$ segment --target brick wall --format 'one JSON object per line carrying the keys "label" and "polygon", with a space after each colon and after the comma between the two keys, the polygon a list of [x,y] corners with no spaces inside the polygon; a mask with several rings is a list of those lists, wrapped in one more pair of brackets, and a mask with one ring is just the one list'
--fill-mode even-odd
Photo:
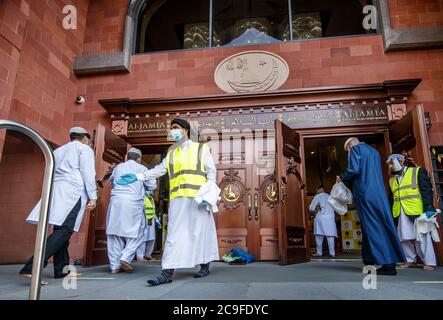
{"label": "brick wall", "polygon": [[127,11],[128,1],[126,0],[112,0],[112,5],[109,5],[110,1],[108,0],[97,0],[90,3],[88,10],[84,43],[82,54],[87,55],[102,53],[117,52],[122,50],[124,27],[125,19]]}
{"label": "brick wall", "polygon": [[36,230],[35,226],[25,223],[25,219],[40,197],[42,184],[44,165],[44,158],[41,152],[38,148],[31,140],[20,134],[14,133],[15,134],[7,133],[5,140],[5,147],[0,164],[0,181],[2,181],[0,188],[0,263],[12,263],[23,262],[33,253]]}
{"label": "brick wall", "polygon": [[391,18],[391,23],[393,28],[429,27],[442,26],[443,24],[443,0],[390,0],[388,1]]}
{"label": "brick wall", "polygon": [[[59,145],[68,142],[67,132],[73,125],[73,115],[77,106],[74,102],[77,91],[77,80],[72,71],[74,57],[82,52],[87,9],[89,0],[32,1],[28,0],[9,0],[0,2],[0,118],[6,118],[24,123],[36,130],[47,139]],[[42,171],[40,155],[40,151],[34,150],[30,143],[24,150],[17,150],[22,154],[16,155],[14,149],[6,144],[11,140],[7,138],[3,149],[4,131],[0,134],[0,171],[4,174],[9,173],[9,178],[23,181],[15,181],[13,185],[1,185],[8,190],[1,190],[0,219],[6,219],[7,224],[1,222],[0,262],[21,262],[32,253],[35,228],[23,222],[26,215],[40,197],[42,180],[40,176]],[[63,6],[71,4],[77,8],[77,30],[64,30],[62,22],[64,17]],[[70,253],[74,256],[81,256],[81,245],[77,244],[83,241],[82,235],[76,235],[73,239],[73,249]],[[2,156],[2,149],[9,150],[8,155]],[[25,234],[23,239],[17,238],[21,233]]]}
{"label": "brick wall", "polygon": [[[4,119],[8,117],[10,109],[13,94],[20,54],[20,50],[23,40],[25,27],[29,13],[29,4],[25,1],[19,1],[0,2],[0,119]],[[5,134],[2,130],[0,133],[0,158],[1,158]]]}
{"label": "brick wall", "polygon": [[[0,264],[5,263],[22,263],[28,259],[33,253],[35,241],[36,230],[36,226],[25,222],[26,218],[41,196],[44,169],[45,165],[44,157],[40,149],[28,138],[20,133],[12,132],[7,132],[5,139],[5,147],[0,163],[0,205]],[[83,245],[85,238],[84,227],[72,236],[70,243],[70,252],[71,260],[77,259],[83,257]],[[53,231],[49,230],[48,235]]]}
{"label": "brick wall", "polygon": [[422,78],[423,82],[418,87],[409,101],[410,106],[423,102],[426,111],[430,111],[433,124],[430,134],[431,144],[442,144],[443,118],[443,50],[436,50],[390,53],[384,54],[380,35],[332,39],[324,39],[299,42],[248,47],[169,52],[133,56],[132,61],[131,73],[81,78],[78,89],[80,94],[84,94],[88,101],[75,116],[76,121],[90,127],[97,119],[101,121],[107,118],[106,112],[98,103],[98,99],[121,98],[162,98],[206,95],[223,93],[214,83],[213,73],[218,63],[228,56],[240,51],[251,50],[266,50],[277,54],[286,60],[290,68],[289,79],[281,89],[287,89],[382,82],[386,80],[413,78]]}
{"label": "brick wall", "polygon": [[[137,55],[132,57],[131,74],[117,74],[80,78],[78,86],[78,93],[86,96],[88,102],[79,108],[73,119],[91,130],[97,121],[109,123],[108,116],[98,103],[98,99],[119,98],[163,98],[204,95],[222,93],[215,85],[213,78],[214,67],[226,57],[236,52],[253,49],[266,50],[279,54],[287,61],[291,69],[290,76],[282,89],[381,82],[385,80],[411,78],[422,78],[423,81],[410,99],[409,107],[421,102],[430,113],[433,124],[430,134],[431,144],[443,144],[443,111],[440,111],[443,101],[443,50],[391,53],[387,54],[383,52],[381,35],[315,40],[263,46],[186,51],[180,51]],[[108,48],[101,48],[102,45],[108,45],[111,37],[116,38],[115,29],[120,30],[122,40],[124,18],[127,8],[126,1],[116,0],[111,11],[103,1],[94,1],[88,13],[84,52],[100,52],[121,50],[121,41]],[[443,0],[389,0],[391,16],[394,27],[427,26],[443,25]],[[114,27],[117,21],[122,24],[118,28]],[[113,17],[105,17],[105,11]]]}
{"label": "brick wall", "polygon": [[[74,101],[76,94],[77,80],[72,71],[74,57],[81,52],[88,0],[84,0],[66,1],[34,1],[30,2],[29,14],[22,46],[20,50],[20,63],[18,67],[9,118],[26,124],[35,129],[46,138],[57,144],[62,144],[66,142],[66,133],[73,124],[73,116],[76,106]],[[62,11],[65,4],[72,4],[76,6],[78,15],[77,22],[78,30],[64,30],[62,23],[64,16]]]}

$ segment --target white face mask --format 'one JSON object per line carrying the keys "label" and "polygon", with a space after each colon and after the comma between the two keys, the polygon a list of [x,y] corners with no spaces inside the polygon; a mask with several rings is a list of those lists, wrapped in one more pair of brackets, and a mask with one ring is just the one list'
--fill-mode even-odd
{"label": "white face mask", "polygon": [[391,173],[397,175],[401,175],[402,173],[403,168],[401,164],[399,163],[398,159],[393,159],[392,162],[392,166]]}
{"label": "white face mask", "polygon": [[176,142],[183,138],[183,130],[181,129],[172,129],[171,131],[171,135],[174,141],[176,141]]}

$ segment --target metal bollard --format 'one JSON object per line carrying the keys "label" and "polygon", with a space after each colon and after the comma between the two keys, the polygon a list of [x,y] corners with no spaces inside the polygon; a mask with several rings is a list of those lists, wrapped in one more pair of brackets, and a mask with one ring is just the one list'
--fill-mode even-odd
{"label": "metal bollard", "polygon": [[41,282],[41,275],[44,259],[48,221],[48,212],[52,188],[55,162],[53,153],[48,143],[36,132],[30,128],[22,124],[12,121],[0,119],[0,130],[2,128],[15,131],[22,133],[37,143],[44,155],[46,164],[41,199],[41,208],[37,230],[32,271],[32,277],[29,295],[29,300],[38,300],[40,296]]}

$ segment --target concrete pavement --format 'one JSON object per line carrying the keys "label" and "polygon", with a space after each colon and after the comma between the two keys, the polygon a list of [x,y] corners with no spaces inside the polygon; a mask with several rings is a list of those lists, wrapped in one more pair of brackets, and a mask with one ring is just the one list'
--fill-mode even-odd
{"label": "concrete pavement", "polygon": [[[432,272],[426,272],[419,269],[398,270],[398,275],[394,277],[377,276],[377,290],[368,290],[363,288],[362,282],[366,274],[362,273],[362,262],[357,259],[316,260],[303,264],[283,266],[270,262],[258,262],[248,265],[233,266],[219,262],[212,264],[211,273],[208,277],[194,280],[193,275],[199,268],[178,270],[172,283],[155,287],[147,286],[146,280],[159,274],[161,262],[134,263],[135,271],[131,273],[110,274],[106,265],[88,268],[79,267],[78,271],[82,273],[77,282],[77,289],[67,290],[63,288],[63,279],[52,279],[52,264],[43,271],[43,278],[49,281],[49,285],[42,287],[41,299],[84,299],[88,300],[101,299],[214,299],[218,300],[229,299],[296,299],[309,300],[324,299],[328,300],[341,299],[401,299],[421,299],[426,300],[443,299],[443,268],[438,268]],[[30,281],[21,277],[17,274],[21,266],[15,265],[2,265],[0,269],[0,299],[27,299]]]}

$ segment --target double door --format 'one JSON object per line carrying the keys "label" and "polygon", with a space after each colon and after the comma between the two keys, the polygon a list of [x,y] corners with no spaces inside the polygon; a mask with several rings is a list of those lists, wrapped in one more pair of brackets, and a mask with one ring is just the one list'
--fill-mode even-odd
{"label": "double door", "polygon": [[[307,228],[307,218],[304,213],[303,190],[304,184],[301,177],[302,162],[300,140],[299,134],[276,119],[275,129],[264,136],[251,135],[250,137],[242,137],[235,141],[230,140],[210,145],[217,162],[218,173],[217,180],[222,191],[219,212],[215,215],[217,230],[220,258],[234,248],[241,248],[254,255],[257,260],[277,260],[282,264],[304,262],[309,260],[309,248]],[[225,144],[229,147],[224,148]]]}

